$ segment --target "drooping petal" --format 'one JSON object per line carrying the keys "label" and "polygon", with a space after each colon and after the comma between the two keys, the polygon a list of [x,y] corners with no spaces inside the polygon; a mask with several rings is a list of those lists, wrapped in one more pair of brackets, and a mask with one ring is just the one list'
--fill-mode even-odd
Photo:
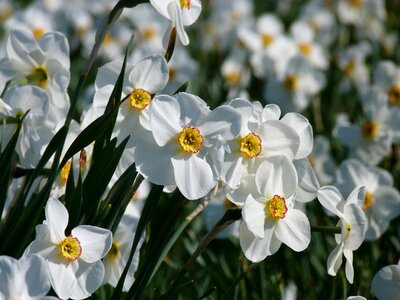
{"label": "drooping petal", "polygon": [[55,244],[59,244],[65,237],[65,230],[68,224],[68,220],[69,218],[67,209],[64,206],[58,199],[54,198],[50,198],[47,202],[45,209],[45,213],[48,227],[50,232],[51,241]]}
{"label": "drooping petal", "polygon": [[354,279],[354,275],[353,260],[353,253],[352,251],[348,249],[344,249],[343,253],[346,259],[345,272],[347,280],[352,284]]}
{"label": "drooping petal", "polygon": [[264,238],[259,238],[255,237],[253,233],[248,229],[246,223],[242,222],[240,226],[240,242],[241,248],[245,255],[247,259],[253,262],[259,262],[263,260],[268,256],[273,254],[277,252],[280,247],[281,243],[279,239],[275,236],[274,231],[274,226],[275,222],[270,222],[266,224],[266,230],[265,228]]}
{"label": "drooping petal", "polygon": [[111,231],[98,227],[87,225],[82,225],[75,228],[71,231],[72,236],[78,239],[82,248],[82,252],[80,258],[85,261],[89,263],[93,263],[99,260],[105,256],[111,247],[112,241],[112,235]]}
{"label": "drooping petal", "polygon": [[135,65],[132,69],[129,75],[129,81],[133,88],[138,88],[143,89],[152,94],[156,93],[164,88],[168,81],[169,75],[168,66],[166,61],[164,57],[160,55],[149,55]]}
{"label": "drooping petal", "polygon": [[285,156],[280,156],[276,157],[273,157],[261,163],[256,173],[256,177],[255,178],[258,192],[262,195],[269,197],[276,195],[286,198],[286,199],[290,197],[295,193],[297,186],[298,180],[296,171],[294,166],[292,162]]}
{"label": "drooping petal", "polygon": [[159,146],[163,146],[167,144],[170,140],[176,137],[181,130],[179,123],[180,113],[180,108],[178,103],[176,99],[170,96],[164,95],[159,95],[153,100],[150,105],[150,120],[152,132],[155,140]]}
{"label": "drooping petal", "polygon": [[183,45],[186,46],[189,44],[189,38],[184,28],[182,12],[181,9],[176,1],[174,1],[169,3],[167,7],[168,11],[168,13],[171,17],[172,22],[175,24],[177,33],[178,36]]}
{"label": "drooping petal", "polygon": [[332,213],[342,218],[345,216],[343,215],[344,209],[344,200],[342,196],[336,187],[332,186],[324,186],[318,190],[317,195],[319,201],[323,207]]}
{"label": "drooping petal", "polygon": [[284,218],[279,220],[278,221],[275,227],[276,231],[275,232],[278,239],[295,251],[299,252],[305,250],[308,246],[310,242],[311,234],[310,225],[309,221],[307,217],[302,211],[295,209],[289,209],[286,214]]}
{"label": "drooping petal", "polygon": [[253,233],[255,237],[260,238],[264,238],[264,224],[266,216],[265,211],[265,203],[256,200],[249,194],[243,206],[242,213],[243,219],[246,223],[248,231],[249,229]]}
{"label": "drooping petal", "polygon": [[211,168],[206,161],[200,158],[195,155],[191,155],[188,157],[171,158],[171,161],[174,168],[174,175],[176,184],[180,191],[187,199],[191,200],[198,199],[208,194],[211,189],[215,186],[216,182],[213,177],[212,169]]}
{"label": "drooping petal", "polygon": [[340,243],[340,244],[336,246],[330,254],[327,261],[327,266],[328,274],[334,276],[336,275],[337,271],[341,265],[342,263],[343,252],[344,248],[344,244],[342,243]]}

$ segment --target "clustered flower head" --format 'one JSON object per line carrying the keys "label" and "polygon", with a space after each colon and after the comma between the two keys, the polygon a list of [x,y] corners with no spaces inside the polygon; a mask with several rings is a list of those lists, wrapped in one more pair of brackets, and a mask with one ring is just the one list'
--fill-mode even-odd
{"label": "clustered flower head", "polygon": [[[0,230],[0,271],[0,299],[57,299],[83,299],[125,292],[143,299],[147,286],[152,288],[151,297],[175,298],[181,274],[172,280],[167,274],[160,289],[155,279],[165,266],[186,272],[196,260],[204,271],[221,258],[210,249],[210,255],[198,258],[212,238],[230,238],[230,246],[240,248],[239,279],[256,267],[271,266],[266,276],[260,269],[260,276],[287,298],[308,287],[297,287],[291,276],[305,264],[303,281],[318,285],[321,257],[326,263],[326,274],[343,277],[344,298],[363,300],[363,296],[347,296],[347,282],[353,285],[350,292],[358,291],[359,282],[369,276],[371,291],[378,299],[399,300],[400,268],[394,227],[400,214],[398,183],[400,131],[400,63],[396,59],[397,31],[385,33],[388,13],[382,0],[309,1],[297,10],[291,10],[291,1],[264,4],[275,9],[254,14],[260,3],[246,0],[154,0],[134,6],[121,0],[114,7],[105,1],[89,4],[74,0],[66,7],[58,0],[34,1],[25,9],[12,13],[16,6],[8,2],[0,3],[0,56]],[[209,233],[195,246],[202,222],[190,223],[204,209],[204,224]],[[388,257],[376,258],[381,248],[376,242],[388,236],[391,243]],[[187,264],[180,268],[173,251],[193,252]],[[235,261],[227,261],[235,251],[229,251],[221,262],[226,276]],[[191,205],[199,205],[185,218],[181,217]],[[325,234],[314,243],[313,231]],[[285,263],[272,262],[271,256],[285,259]],[[208,274],[201,292],[213,279]],[[301,264],[291,267],[301,254]],[[326,295],[325,289],[314,295]],[[321,250],[314,256],[315,246]]]}

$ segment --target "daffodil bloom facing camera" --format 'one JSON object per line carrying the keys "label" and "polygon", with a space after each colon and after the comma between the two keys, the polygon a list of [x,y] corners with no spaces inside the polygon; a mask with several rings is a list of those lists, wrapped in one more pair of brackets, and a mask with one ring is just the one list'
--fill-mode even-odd
{"label": "daffodil bloom facing camera", "polygon": [[66,236],[65,232],[68,222],[68,211],[58,199],[50,198],[47,203],[45,209],[45,214],[46,218],[44,222],[36,227],[36,238],[28,247],[25,252],[28,254],[37,254],[43,257],[46,261],[49,271],[51,284],[58,297],[62,299],[83,299],[88,297],[101,285],[104,275],[104,266],[101,260],[107,253],[111,247],[112,241],[112,233],[108,230],[98,227],[87,225],[81,225],[71,230],[71,233]]}
{"label": "daffodil bloom facing camera", "polygon": [[337,245],[328,257],[327,266],[329,276],[330,275],[335,276],[342,263],[343,255],[346,257],[346,264],[345,271],[347,280],[351,283],[353,283],[354,276],[353,261],[353,252],[359,248],[364,240],[367,227],[367,220],[362,208],[365,197],[365,188],[362,186],[357,186],[346,199],[346,202],[336,187],[330,186],[323,186],[318,192],[318,199],[322,206],[329,211],[340,218],[338,225],[341,227],[341,234],[336,234],[335,238]]}
{"label": "daffodil bloom facing camera", "polygon": [[307,216],[301,211],[294,208],[294,196],[297,188],[298,180],[295,167],[287,157],[283,156],[278,156],[263,162],[258,169],[255,178],[258,195],[254,199],[252,195],[248,196],[242,210],[243,221],[240,226],[240,245],[246,257],[253,262],[259,262],[278,251],[282,243],[286,244],[290,248],[297,252],[305,250],[308,246],[310,242],[310,225]]}
{"label": "daffodil bloom facing camera", "polygon": [[223,152],[223,145],[226,141],[236,138],[240,131],[242,119],[240,114],[231,107],[224,105],[210,111],[205,102],[197,96],[186,93],[179,93],[174,97],[163,95],[157,96],[150,105],[150,119],[153,141],[148,137],[143,138],[137,146],[135,153],[135,160],[138,170],[151,182],[161,185],[176,185],[185,197],[191,200],[205,196],[215,185],[218,179],[218,172],[221,166]]}

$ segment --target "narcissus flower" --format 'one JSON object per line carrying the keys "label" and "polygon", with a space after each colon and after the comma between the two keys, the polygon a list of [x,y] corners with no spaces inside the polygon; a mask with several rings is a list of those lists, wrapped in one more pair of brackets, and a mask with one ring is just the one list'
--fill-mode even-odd
{"label": "narcissus flower", "polygon": [[294,197],[297,187],[298,180],[295,168],[289,159],[284,156],[280,156],[271,158],[261,164],[256,173],[256,183],[258,195],[255,199],[252,195],[248,196],[242,210],[243,221],[240,227],[240,245],[246,257],[253,262],[258,262],[275,253],[280,247],[282,242],[297,252],[305,250],[308,246],[310,241],[310,225],[307,216],[301,211],[294,208]]}
{"label": "narcissus flower", "polygon": [[65,232],[68,222],[68,211],[58,199],[50,198],[47,203],[45,209],[46,220],[40,225],[36,225],[36,239],[27,247],[26,254],[37,254],[45,258],[50,274],[50,283],[60,299],[83,299],[88,297],[101,285],[104,275],[104,267],[101,260],[107,253],[111,247],[112,241],[112,234],[109,230],[89,225],[81,225],[71,230],[71,233],[66,236]]}
{"label": "narcissus flower", "polygon": [[336,234],[335,238],[338,245],[334,249],[328,257],[327,267],[329,275],[335,276],[342,263],[343,255],[346,257],[346,264],[345,271],[347,280],[351,283],[353,283],[354,276],[353,261],[353,252],[359,248],[364,240],[367,227],[367,220],[362,208],[365,196],[365,188],[362,186],[357,186],[346,199],[346,202],[336,187],[330,186],[323,186],[318,192],[318,199],[322,206],[332,213],[340,218],[338,225],[341,226],[341,234]]}
{"label": "narcissus flower", "polygon": [[374,277],[372,281],[372,289],[374,293],[379,300],[400,300],[400,262],[396,265],[389,265],[382,268]]}

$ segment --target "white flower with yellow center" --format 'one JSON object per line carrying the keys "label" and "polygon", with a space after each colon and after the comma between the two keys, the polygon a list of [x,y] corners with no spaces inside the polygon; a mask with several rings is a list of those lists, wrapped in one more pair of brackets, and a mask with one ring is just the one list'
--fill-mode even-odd
{"label": "white flower with yellow center", "polygon": [[[158,12],[168,19],[173,23],[171,25],[176,28],[177,33],[180,40],[184,46],[189,45],[189,39],[185,31],[184,26],[188,26],[193,24],[198,18],[202,9],[201,0],[150,0],[150,2]],[[165,31],[170,33],[170,30]]]}
{"label": "white flower with yellow center", "polygon": [[289,159],[284,156],[277,156],[263,162],[259,167],[255,176],[257,190],[258,194],[254,199],[252,195],[248,196],[242,210],[243,220],[240,226],[240,245],[246,257],[253,262],[258,262],[275,253],[283,243],[295,251],[299,252],[304,250],[308,247],[310,240],[310,225],[307,216],[301,211],[294,208],[294,197],[297,187],[297,176],[295,168]]}
{"label": "white flower with yellow center", "polygon": [[332,186],[323,186],[318,192],[318,199],[322,206],[329,211],[340,218],[338,224],[341,228],[341,234],[336,234],[335,238],[337,245],[329,255],[327,263],[328,274],[334,276],[335,276],[342,263],[343,255],[346,257],[346,264],[345,271],[347,280],[351,283],[353,283],[354,276],[353,261],[353,251],[357,250],[360,247],[364,240],[367,227],[367,220],[362,208],[365,197],[365,188],[362,186],[357,186],[350,194],[345,201],[344,199],[336,187]]}
{"label": "white flower with yellow center", "polygon": [[323,74],[313,68],[305,58],[301,56],[296,56],[290,60],[286,68],[278,74],[278,78],[271,78],[265,87],[264,96],[267,101],[278,104],[283,111],[302,111],[308,106],[313,96],[314,96],[325,86],[325,78]]}
{"label": "white flower with yellow center", "polygon": [[362,185],[366,187],[366,195],[363,209],[366,215],[368,222],[368,228],[366,234],[366,240],[376,240],[386,231],[389,226],[390,221],[397,217],[400,213],[400,194],[393,186],[393,179],[390,173],[382,169],[365,165],[361,162],[355,159],[348,159],[342,163],[338,170],[335,184],[344,195],[348,195],[355,186]]}
{"label": "white flower with yellow center", "polygon": [[53,288],[60,299],[81,299],[89,297],[102,283],[104,275],[104,267],[101,260],[107,253],[111,247],[112,241],[112,234],[109,230],[89,225],[81,225],[72,229],[70,234],[66,236],[65,231],[68,224],[68,212],[61,202],[54,198],[50,198],[47,203],[45,209],[46,220],[41,225],[37,225],[36,230],[36,238],[27,248],[26,253],[31,254],[37,254],[43,257],[47,263],[50,275],[50,281]]}
{"label": "white flower with yellow center", "polygon": [[221,106],[210,112],[205,102],[197,96],[186,93],[180,93],[174,97],[163,95],[157,96],[150,105],[150,112],[151,132],[153,137],[144,135],[137,147],[135,153],[135,160],[138,170],[151,182],[161,185],[176,185],[185,197],[192,200],[205,196],[215,185],[219,176],[218,172],[222,160],[221,155],[222,148],[221,144],[236,137],[239,133],[241,126],[241,115],[230,106]]}
{"label": "white flower with yellow center", "polygon": [[[15,84],[21,84],[30,83],[44,89],[50,98],[50,111],[49,118],[54,122],[65,119],[70,104],[67,89],[69,84],[70,74],[69,46],[66,38],[62,33],[54,32],[43,34],[37,41],[31,32],[26,31],[12,30],[9,35],[6,44],[6,58],[0,61],[0,73],[7,78],[15,80]],[[0,86],[1,90],[5,86]],[[0,85],[5,83],[1,82]]]}

